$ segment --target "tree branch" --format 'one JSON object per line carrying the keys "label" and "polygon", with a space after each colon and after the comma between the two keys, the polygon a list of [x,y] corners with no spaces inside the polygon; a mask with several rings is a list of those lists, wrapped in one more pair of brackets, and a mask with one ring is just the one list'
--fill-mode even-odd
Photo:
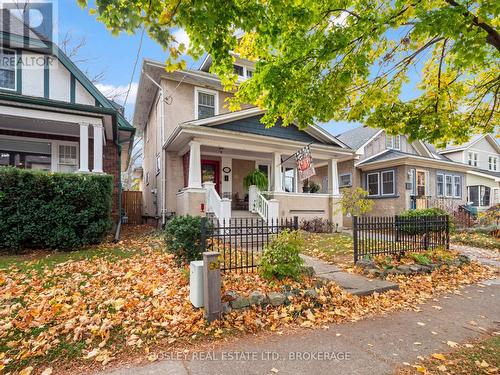
{"label": "tree branch", "polygon": [[[479,20],[479,18],[469,11],[467,9],[463,14],[468,17],[472,18],[472,24],[486,31],[488,35],[486,39],[488,43],[494,47],[500,52],[500,34],[495,28],[488,24]],[[447,3],[454,7],[464,7],[458,3],[454,0],[446,0]]]}

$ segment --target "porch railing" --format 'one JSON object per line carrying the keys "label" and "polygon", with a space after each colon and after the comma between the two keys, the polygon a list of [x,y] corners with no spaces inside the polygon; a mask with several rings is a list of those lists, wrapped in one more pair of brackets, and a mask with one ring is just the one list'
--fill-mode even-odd
{"label": "porch railing", "polygon": [[206,213],[213,213],[216,218],[222,220],[229,220],[231,217],[231,200],[227,198],[221,198],[215,189],[215,184],[211,182],[202,183],[206,193]]}
{"label": "porch railing", "polygon": [[268,200],[259,190],[256,195],[254,202],[254,211],[259,214],[260,217],[267,221],[277,221],[279,214],[279,203],[277,200],[273,199]]}

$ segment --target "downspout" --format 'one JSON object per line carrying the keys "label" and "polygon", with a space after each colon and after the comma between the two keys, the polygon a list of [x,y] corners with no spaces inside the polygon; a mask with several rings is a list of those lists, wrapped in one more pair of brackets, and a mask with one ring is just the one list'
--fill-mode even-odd
{"label": "downspout", "polygon": [[165,224],[165,207],[166,203],[165,184],[165,157],[163,147],[165,141],[164,138],[164,128],[165,110],[164,95],[164,91],[161,85],[159,84],[149,75],[143,69],[142,72],[152,83],[158,87],[159,91],[160,115],[160,136],[161,140],[160,151],[160,172],[161,194],[160,200],[161,202],[161,223],[163,227]]}
{"label": "downspout", "polygon": [[118,152],[117,167],[119,179],[118,184],[118,220],[117,224],[114,238],[114,242],[118,242],[120,237],[121,232],[122,218],[122,195],[121,172],[121,156],[122,148],[121,144],[117,141],[115,141],[115,145],[116,144],[118,148]]}

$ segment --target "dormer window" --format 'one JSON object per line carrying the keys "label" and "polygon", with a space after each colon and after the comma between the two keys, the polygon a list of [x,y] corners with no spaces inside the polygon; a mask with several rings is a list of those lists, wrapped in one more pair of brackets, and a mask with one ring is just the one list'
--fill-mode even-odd
{"label": "dormer window", "polygon": [[254,71],[244,66],[234,64],[233,67],[233,69],[234,73],[238,75],[238,77],[243,78],[250,78],[254,75],[253,74]]}
{"label": "dormer window", "polygon": [[199,88],[195,88],[195,118],[200,119],[212,117],[218,114],[218,95],[217,91]]}
{"label": "dormer window", "polygon": [[234,73],[241,77],[244,77],[244,70],[243,66],[237,65],[233,65],[233,69]]}
{"label": "dormer window", "polygon": [[16,52],[8,49],[0,48],[0,89],[11,90],[16,90]]}
{"label": "dormer window", "polygon": [[400,135],[391,136],[391,135],[386,134],[386,148],[389,149],[400,150],[400,145],[401,141],[400,139]]}

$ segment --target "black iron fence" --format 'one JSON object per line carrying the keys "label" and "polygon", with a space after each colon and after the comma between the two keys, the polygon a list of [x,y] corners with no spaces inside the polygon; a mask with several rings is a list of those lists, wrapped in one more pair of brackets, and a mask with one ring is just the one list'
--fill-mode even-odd
{"label": "black iron fence", "polygon": [[399,257],[403,256],[406,252],[414,252],[425,251],[443,247],[449,249],[449,218],[446,214],[445,216],[422,217],[402,217],[398,216],[386,217],[353,217],[354,263],[367,256],[386,255],[395,255]]}
{"label": "black iron fence", "polygon": [[236,271],[237,272],[251,272],[259,266],[261,257],[264,249],[277,234],[284,230],[299,230],[298,216],[292,218],[283,218],[267,221],[260,218],[232,218],[228,220],[219,220],[215,218],[203,218],[201,224],[201,244],[205,251],[218,251],[221,255],[221,270],[224,272]]}

